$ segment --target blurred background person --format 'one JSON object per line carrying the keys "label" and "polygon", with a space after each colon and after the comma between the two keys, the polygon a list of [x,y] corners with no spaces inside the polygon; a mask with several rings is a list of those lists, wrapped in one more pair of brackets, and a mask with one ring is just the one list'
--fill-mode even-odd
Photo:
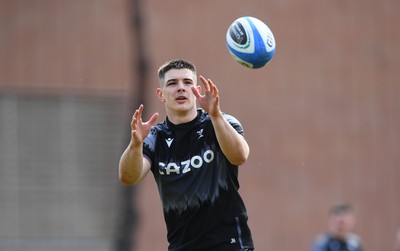
{"label": "blurred background person", "polygon": [[341,202],[336,202],[330,209],[329,213],[328,228],[326,233],[318,236],[312,246],[310,251],[364,251],[360,239],[357,235],[352,232],[355,226],[355,219],[354,210],[349,203]]}

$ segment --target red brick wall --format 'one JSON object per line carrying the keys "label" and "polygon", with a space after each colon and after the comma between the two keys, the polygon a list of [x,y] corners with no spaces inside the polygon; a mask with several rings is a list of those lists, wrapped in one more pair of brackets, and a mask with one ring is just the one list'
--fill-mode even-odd
{"label": "red brick wall", "polygon": [[87,1],[75,0],[68,1],[54,0],[27,1],[21,0],[11,1],[1,0],[0,5],[1,26],[0,35],[0,88],[14,91],[23,89],[38,92],[53,92],[94,93],[98,94],[107,93],[123,93],[125,89],[131,85],[131,49],[132,44],[130,20],[128,15],[131,11],[128,7],[127,1],[122,0],[118,1],[96,0]]}

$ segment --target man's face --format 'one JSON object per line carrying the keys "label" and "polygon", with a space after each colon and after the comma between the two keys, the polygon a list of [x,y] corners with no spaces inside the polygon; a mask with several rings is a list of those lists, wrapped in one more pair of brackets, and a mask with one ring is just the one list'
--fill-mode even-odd
{"label": "man's face", "polygon": [[331,233],[337,236],[342,237],[343,237],[352,231],[354,227],[355,223],[355,221],[354,216],[352,212],[343,212],[335,214],[334,214],[330,216],[329,224]]}
{"label": "man's face", "polygon": [[186,69],[173,69],[165,73],[163,86],[157,92],[161,100],[165,101],[166,109],[168,109],[177,112],[185,112],[192,109],[196,109],[196,99],[191,89],[192,85],[198,88],[196,81],[196,77],[192,70]]}

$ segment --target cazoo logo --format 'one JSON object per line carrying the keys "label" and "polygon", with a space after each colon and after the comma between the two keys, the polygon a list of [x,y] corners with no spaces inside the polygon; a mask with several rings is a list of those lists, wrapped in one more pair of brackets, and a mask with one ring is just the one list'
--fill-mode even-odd
{"label": "cazoo logo", "polygon": [[213,161],[215,156],[214,152],[212,150],[208,150],[204,152],[203,156],[197,155],[194,156],[187,160],[183,161],[179,163],[172,162],[167,164],[162,162],[159,162],[159,173],[162,175],[179,174],[183,174],[191,171],[193,167],[194,168],[197,169],[202,167],[204,162],[209,163]]}

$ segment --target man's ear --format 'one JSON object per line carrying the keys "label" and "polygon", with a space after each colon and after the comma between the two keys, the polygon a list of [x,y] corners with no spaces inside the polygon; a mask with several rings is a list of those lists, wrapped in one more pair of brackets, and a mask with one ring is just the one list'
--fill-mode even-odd
{"label": "man's ear", "polygon": [[164,102],[165,101],[162,90],[159,88],[157,88],[156,91],[157,96],[159,97],[160,101]]}

